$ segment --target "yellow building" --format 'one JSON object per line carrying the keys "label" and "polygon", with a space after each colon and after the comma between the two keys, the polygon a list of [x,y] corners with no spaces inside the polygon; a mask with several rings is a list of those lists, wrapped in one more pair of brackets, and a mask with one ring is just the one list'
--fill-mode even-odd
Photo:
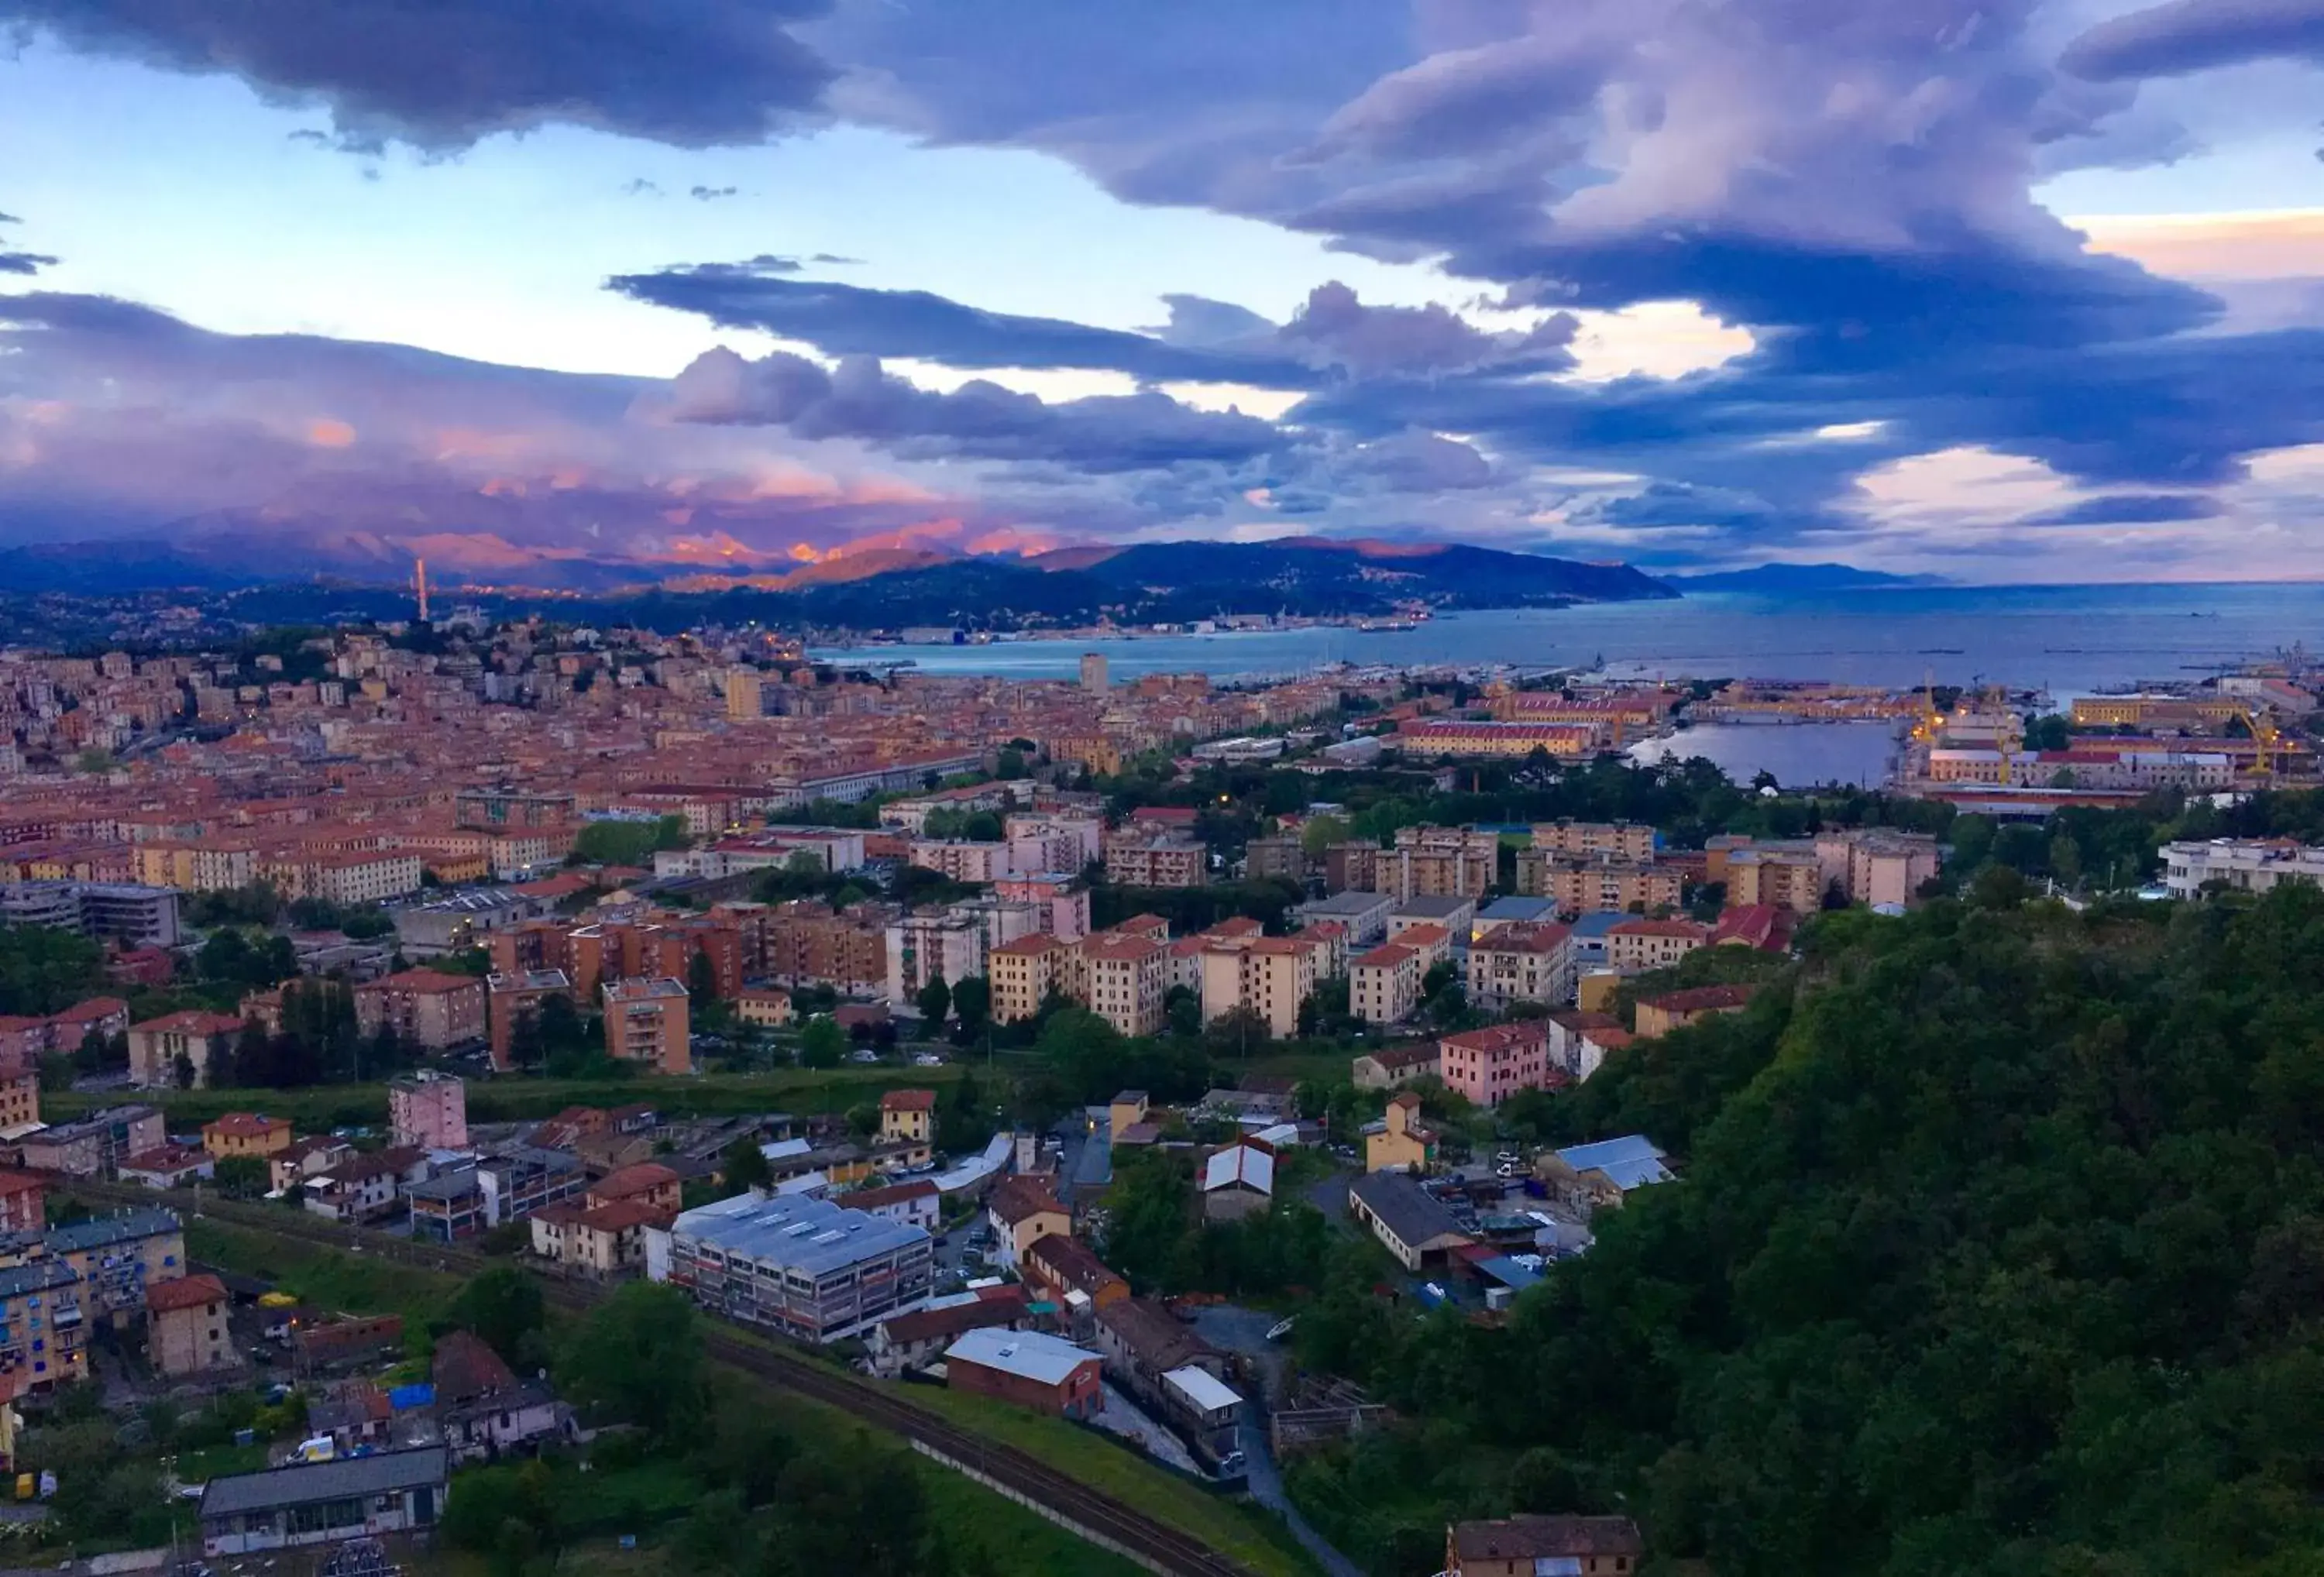
{"label": "yellow building", "polygon": [[1006,1024],[1033,1019],[1051,991],[1072,995],[1073,947],[1047,933],[1037,933],[993,947],[988,953],[988,975],[991,994],[991,1016],[995,1022]]}
{"label": "yellow building", "polygon": [[227,1112],[202,1127],[203,1148],[211,1156],[219,1159],[241,1157],[269,1157],[290,1148],[293,1139],[292,1126],[289,1120],[246,1112]]}
{"label": "yellow building", "polygon": [[1145,1092],[1137,1090],[1124,1090],[1112,1098],[1109,1107],[1110,1138],[1119,1139],[1127,1129],[1147,1120],[1149,1110],[1148,1097]]}
{"label": "yellow building", "polygon": [[790,994],[782,989],[770,987],[745,990],[734,998],[735,1014],[742,1022],[762,1028],[777,1028],[791,1022],[794,1017],[794,1009]]}
{"label": "yellow building", "polygon": [[1381,1123],[1366,1130],[1366,1168],[1369,1173],[1388,1170],[1425,1172],[1434,1167],[1437,1153],[1437,1133],[1422,1117],[1420,1097],[1406,1092],[1389,1098]]}
{"label": "yellow building", "polygon": [[1330,951],[1323,941],[1310,937],[1238,936],[1220,939],[1204,950],[1200,959],[1202,1012],[1205,1022],[1223,1017],[1238,1008],[1247,1008],[1266,1021],[1270,1034],[1280,1038],[1296,1034],[1298,1010],[1322,977],[1322,963]]}
{"label": "yellow building", "polygon": [[924,1143],[932,1142],[936,1096],[933,1091],[921,1089],[887,1091],[881,1098],[881,1134],[883,1140],[902,1140]]}

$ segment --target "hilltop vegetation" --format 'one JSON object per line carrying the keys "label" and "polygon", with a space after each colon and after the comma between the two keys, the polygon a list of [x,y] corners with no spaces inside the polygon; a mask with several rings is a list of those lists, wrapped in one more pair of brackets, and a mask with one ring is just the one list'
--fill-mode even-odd
{"label": "hilltop vegetation", "polygon": [[2324,1402],[2324,894],[2294,889],[2254,907],[1978,908],[1946,900],[1904,920],[1829,915],[1812,928],[1797,982],[1766,991],[1748,1014],[1672,1034],[1564,1098],[1610,1131],[1634,1120],[1685,1157],[1683,1182],[1643,1192],[1601,1224],[1591,1253],[1559,1267],[1499,1331],[1446,1317],[1397,1327],[1353,1285],[1329,1287],[1302,1335],[1423,1422],[1299,1468],[1296,1491],[1339,1540],[1382,1571],[1417,1569],[1447,1516],[1582,1508],[1637,1515],[1658,1562],[1701,1555],[1721,1575],[2246,1574],[2315,1572],[2324,1561],[2318,1425]]}

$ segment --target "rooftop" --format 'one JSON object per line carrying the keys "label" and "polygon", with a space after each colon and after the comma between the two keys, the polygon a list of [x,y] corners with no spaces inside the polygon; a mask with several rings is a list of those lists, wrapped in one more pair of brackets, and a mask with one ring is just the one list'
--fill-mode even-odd
{"label": "rooftop", "polygon": [[1612,1556],[1637,1557],[1644,1545],[1634,1521],[1623,1517],[1521,1516],[1503,1520],[1463,1522],[1454,1525],[1450,1541],[1462,1561],[1547,1561]]}
{"label": "rooftop", "polygon": [[170,1280],[150,1283],[145,1290],[148,1311],[157,1314],[199,1307],[226,1301],[227,1294],[224,1284],[214,1275],[198,1274]]}
{"label": "rooftop", "polygon": [[1056,1385],[1065,1383],[1083,1365],[1101,1362],[1099,1354],[1056,1337],[1035,1332],[1015,1332],[988,1327],[964,1332],[944,1353],[945,1362],[963,1361],[1020,1376],[1042,1384]]}
{"label": "rooftop", "polygon": [[448,1455],[445,1447],[437,1445],[314,1463],[297,1463],[265,1471],[210,1480],[200,1500],[200,1517],[206,1521],[225,1517],[332,1501],[356,1499],[421,1488],[442,1489],[447,1479]]}
{"label": "rooftop", "polygon": [[1625,1192],[1641,1185],[1672,1180],[1673,1175],[1665,1164],[1665,1153],[1643,1136],[1636,1135],[1568,1148],[1555,1152],[1558,1159],[1577,1172],[1595,1170],[1601,1173]]}
{"label": "rooftop", "polygon": [[673,1224],[672,1236],[728,1254],[813,1276],[929,1240],[925,1230],[829,1201],[787,1194],[770,1198],[747,1194],[681,1213]]}

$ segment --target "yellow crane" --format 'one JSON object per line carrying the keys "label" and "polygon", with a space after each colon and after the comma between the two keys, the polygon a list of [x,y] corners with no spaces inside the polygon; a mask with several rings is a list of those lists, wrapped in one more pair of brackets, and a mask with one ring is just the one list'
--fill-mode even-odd
{"label": "yellow crane", "polygon": [[2245,724],[2255,743],[2255,776],[2272,782],[2275,769],[2275,754],[2283,738],[2271,711],[2237,705],[2232,715]]}

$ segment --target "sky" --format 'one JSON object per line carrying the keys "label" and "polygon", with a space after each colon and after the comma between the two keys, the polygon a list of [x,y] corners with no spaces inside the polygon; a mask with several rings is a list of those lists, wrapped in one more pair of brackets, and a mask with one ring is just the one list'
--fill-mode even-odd
{"label": "sky", "polygon": [[161,540],[300,567],[428,557],[438,576],[517,579],[542,561],[634,557],[752,571],[899,544],[988,553],[1105,542],[1293,536],[1457,541],[1678,571],[1829,561],[1976,582],[2311,578],[2324,565],[2324,0],[1281,0],[1127,6],[1020,0],[0,0],[0,546]]}

